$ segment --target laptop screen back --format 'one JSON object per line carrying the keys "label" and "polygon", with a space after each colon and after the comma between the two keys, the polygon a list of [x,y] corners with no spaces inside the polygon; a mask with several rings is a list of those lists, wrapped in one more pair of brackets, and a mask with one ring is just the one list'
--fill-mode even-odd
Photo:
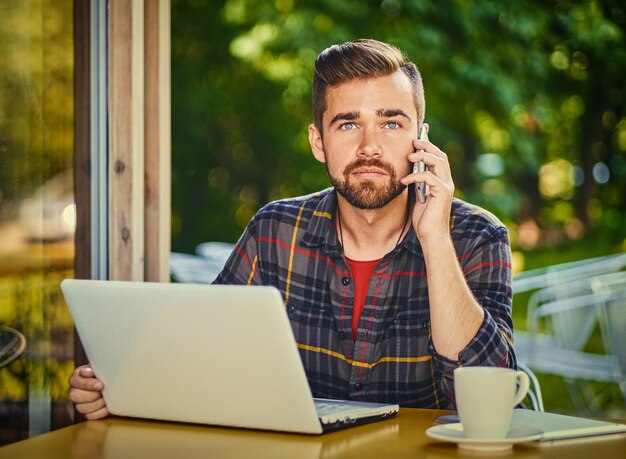
{"label": "laptop screen back", "polygon": [[61,286],[89,360],[96,374],[105,384],[104,398],[111,413],[125,416],[320,434],[321,429],[313,403],[311,393],[279,291],[271,287],[256,287],[79,280],[64,280]]}

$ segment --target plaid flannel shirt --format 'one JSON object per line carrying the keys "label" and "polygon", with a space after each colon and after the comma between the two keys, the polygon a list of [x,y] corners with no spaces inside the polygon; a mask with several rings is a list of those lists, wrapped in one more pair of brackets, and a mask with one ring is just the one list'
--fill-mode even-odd
{"label": "plaid flannel shirt", "polygon": [[373,273],[355,341],[351,331],[354,286],[337,235],[334,218],[337,204],[336,192],[331,188],[313,195],[273,202],[261,209],[248,225],[215,283],[274,286],[281,291],[312,392],[315,397],[397,403],[402,406],[432,408],[450,408],[454,407],[453,371],[457,366],[484,365],[516,368],[516,362],[512,344],[510,247],[506,228],[490,213],[457,199],[453,201],[451,215],[451,235],[459,262],[472,293],[485,311],[483,323],[474,338],[458,355],[458,361],[452,361],[436,353],[430,334],[430,317],[426,267],[419,241],[413,228],[399,245],[380,260]]}

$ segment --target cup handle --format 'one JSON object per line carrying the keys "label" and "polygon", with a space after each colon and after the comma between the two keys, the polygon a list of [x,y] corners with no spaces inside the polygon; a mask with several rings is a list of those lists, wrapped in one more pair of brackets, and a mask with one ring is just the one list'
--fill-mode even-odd
{"label": "cup handle", "polygon": [[513,405],[514,407],[518,405],[526,396],[530,385],[530,381],[528,375],[522,371],[517,371],[516,376],[520,383],[516,393],[515,398]]}

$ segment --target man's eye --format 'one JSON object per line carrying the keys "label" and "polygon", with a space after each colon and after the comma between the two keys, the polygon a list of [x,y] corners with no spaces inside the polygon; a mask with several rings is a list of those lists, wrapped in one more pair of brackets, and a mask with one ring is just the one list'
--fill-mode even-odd
{"label": "man's eye", "polygon": [[341,125],[341,129],[347,131],[352,130],[356,127],[354,123],[350,122],[348,122]]}
{"label": "man's eye", "polygon": [[399,123],[395,121],[391,121],[387,122],[387,127],[390,129],[397,129],[401,127]]}

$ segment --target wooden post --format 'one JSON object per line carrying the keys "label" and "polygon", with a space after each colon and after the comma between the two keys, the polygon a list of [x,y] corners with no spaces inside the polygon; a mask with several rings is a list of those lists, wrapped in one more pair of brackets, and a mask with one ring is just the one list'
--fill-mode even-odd
{"label": "wooden post", "polygon": [[109,278],[115,280],[128,280],[169,281],[170,226],[170,156],[171,152],[170,113],[170,0],[109,0],[109,221]]}
{"label": "wooden post", "polygon": [[144,280],[144,98],[144,0],[109,0],[109,183],[109,277],[113,280]]}
{"label": "wooden post", "polygon": [[171,156],[170,51],[170,0],[145,0],[145,177],[145,281],[169,281],[169,256],[171,244],[170,227],[171,212],[170,183]]}
{"label": "wooden post", "polygon": [[[90,3],[78,0],[74,0],[74,134],[74,193],[77,215],[74,241],[75,245],[74,274],[77,279],[89,279],[91,275],[91,225],[90,221],[91,201],[90,125],[91,121],[90,112],[91,105],[90,96],[90,80],[91,76],[90,67]],[[74,331],[74,360],[76,366],[87,363],[87,358],[77,333]]]}

